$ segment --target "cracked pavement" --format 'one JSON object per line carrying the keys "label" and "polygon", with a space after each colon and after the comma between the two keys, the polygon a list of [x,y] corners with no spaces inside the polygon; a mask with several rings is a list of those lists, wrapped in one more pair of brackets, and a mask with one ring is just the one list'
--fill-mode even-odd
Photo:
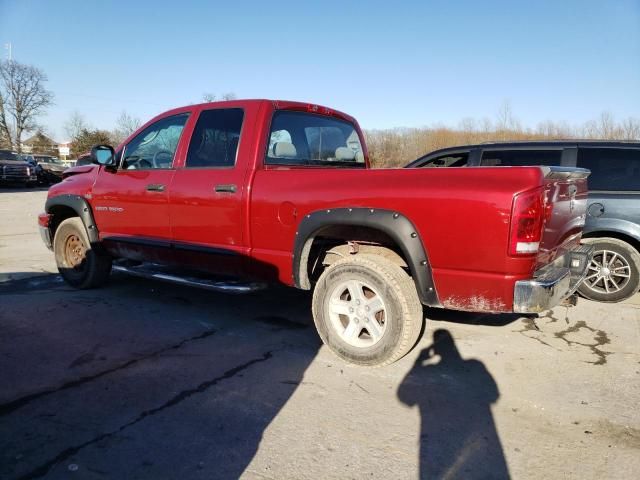
{"label": "cracked pavement", "polygon": [[580,300],[575,308],[558,307],[538,317],[478,315],[438,310],[426,310],[427,326],[422,340],[406,358],[389,367],[370,369],[345,365],[322,346],[312,325],[309,293],[279,287],[247,296],[231,296],[116,275],[105,289],[74,291],[56,276],[51,254],[40,243],[35,222],[47,192],[3,188],[0,195],[0,479],[94,479],[245,478],[249,479],[382,478],[482,478],[552,478],[575,479],[634,478],[640,468],[640,295],[623,304],[609,305]]}

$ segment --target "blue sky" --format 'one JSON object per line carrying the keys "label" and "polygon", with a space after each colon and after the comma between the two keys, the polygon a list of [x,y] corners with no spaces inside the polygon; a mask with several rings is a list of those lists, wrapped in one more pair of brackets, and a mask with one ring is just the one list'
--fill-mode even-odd
{"label": "blue sky", "polygon": [[276,98],[307,101],[334,107],[356,116],[364,128],[414,127],[439,123],[454,126],[465,117],[494,119],[502,103],[509,100],[514,115],[527,127],[549,119],[578,125],[608,110],[617,118],[640,117],[640,0],[486,1],[332,1],[228,2],[182,1],[0,0],[0,43],[12,42],[14,59],[40,67],[47,73],[56,104],[41,121],[58,140],[65,138],[63,124],[75,109],[97,128],[112,128],[115,119],[123,109],[143,120],[172,107],[200,101],[203,93],[234,92],[239,98]]}

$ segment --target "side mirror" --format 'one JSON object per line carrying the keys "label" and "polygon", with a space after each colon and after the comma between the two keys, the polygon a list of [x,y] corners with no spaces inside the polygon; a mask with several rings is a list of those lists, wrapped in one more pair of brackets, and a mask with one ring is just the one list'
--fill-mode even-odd
{"label": "side mirror", "polygon": [[115,167],[115,153],[113,148],[109,145],[95,145],[91,150],[90,158],[92,163],[105,166]]}

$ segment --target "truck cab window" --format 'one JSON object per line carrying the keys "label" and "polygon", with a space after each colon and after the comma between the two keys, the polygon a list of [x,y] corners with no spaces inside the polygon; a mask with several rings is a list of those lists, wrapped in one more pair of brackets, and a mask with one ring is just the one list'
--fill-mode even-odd
{"label": "truck cab window", "polygon": [[348,122],[334,118],[310,113],[286,111],[281,111],[274,113],[265,164],[329,166],[352,166],[365,167],[365,161],[361,143],[358,134],[353,125]]}
{"label": "truck cab window", "polygon": [[181,114],[161,119],[150,126],[134,137],[125,148],[121,168],[130,170],[135,169],[164,169],[172,167],[173,160],[181,134],[189,114]]}
{"label": "truck cab window", "polygon": [[243,110],[238,108],[230,109],[216,109],[203,111],[200,115],[191,139],[186,164],[186,168],[219,167],[233,167],[235,164],[244,114]]}

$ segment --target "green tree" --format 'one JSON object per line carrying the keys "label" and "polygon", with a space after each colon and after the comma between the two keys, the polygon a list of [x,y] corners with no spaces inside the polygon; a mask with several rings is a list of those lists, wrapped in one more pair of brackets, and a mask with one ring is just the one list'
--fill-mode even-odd
{"label": "green tree", "polygon": [[72,154],[77,156],[89,152],[94,145],[103,144],[113,145],[113,140],[109,131],[101,130],[97,129],[93,130],[83,128],[73,140],[71,146]]}

